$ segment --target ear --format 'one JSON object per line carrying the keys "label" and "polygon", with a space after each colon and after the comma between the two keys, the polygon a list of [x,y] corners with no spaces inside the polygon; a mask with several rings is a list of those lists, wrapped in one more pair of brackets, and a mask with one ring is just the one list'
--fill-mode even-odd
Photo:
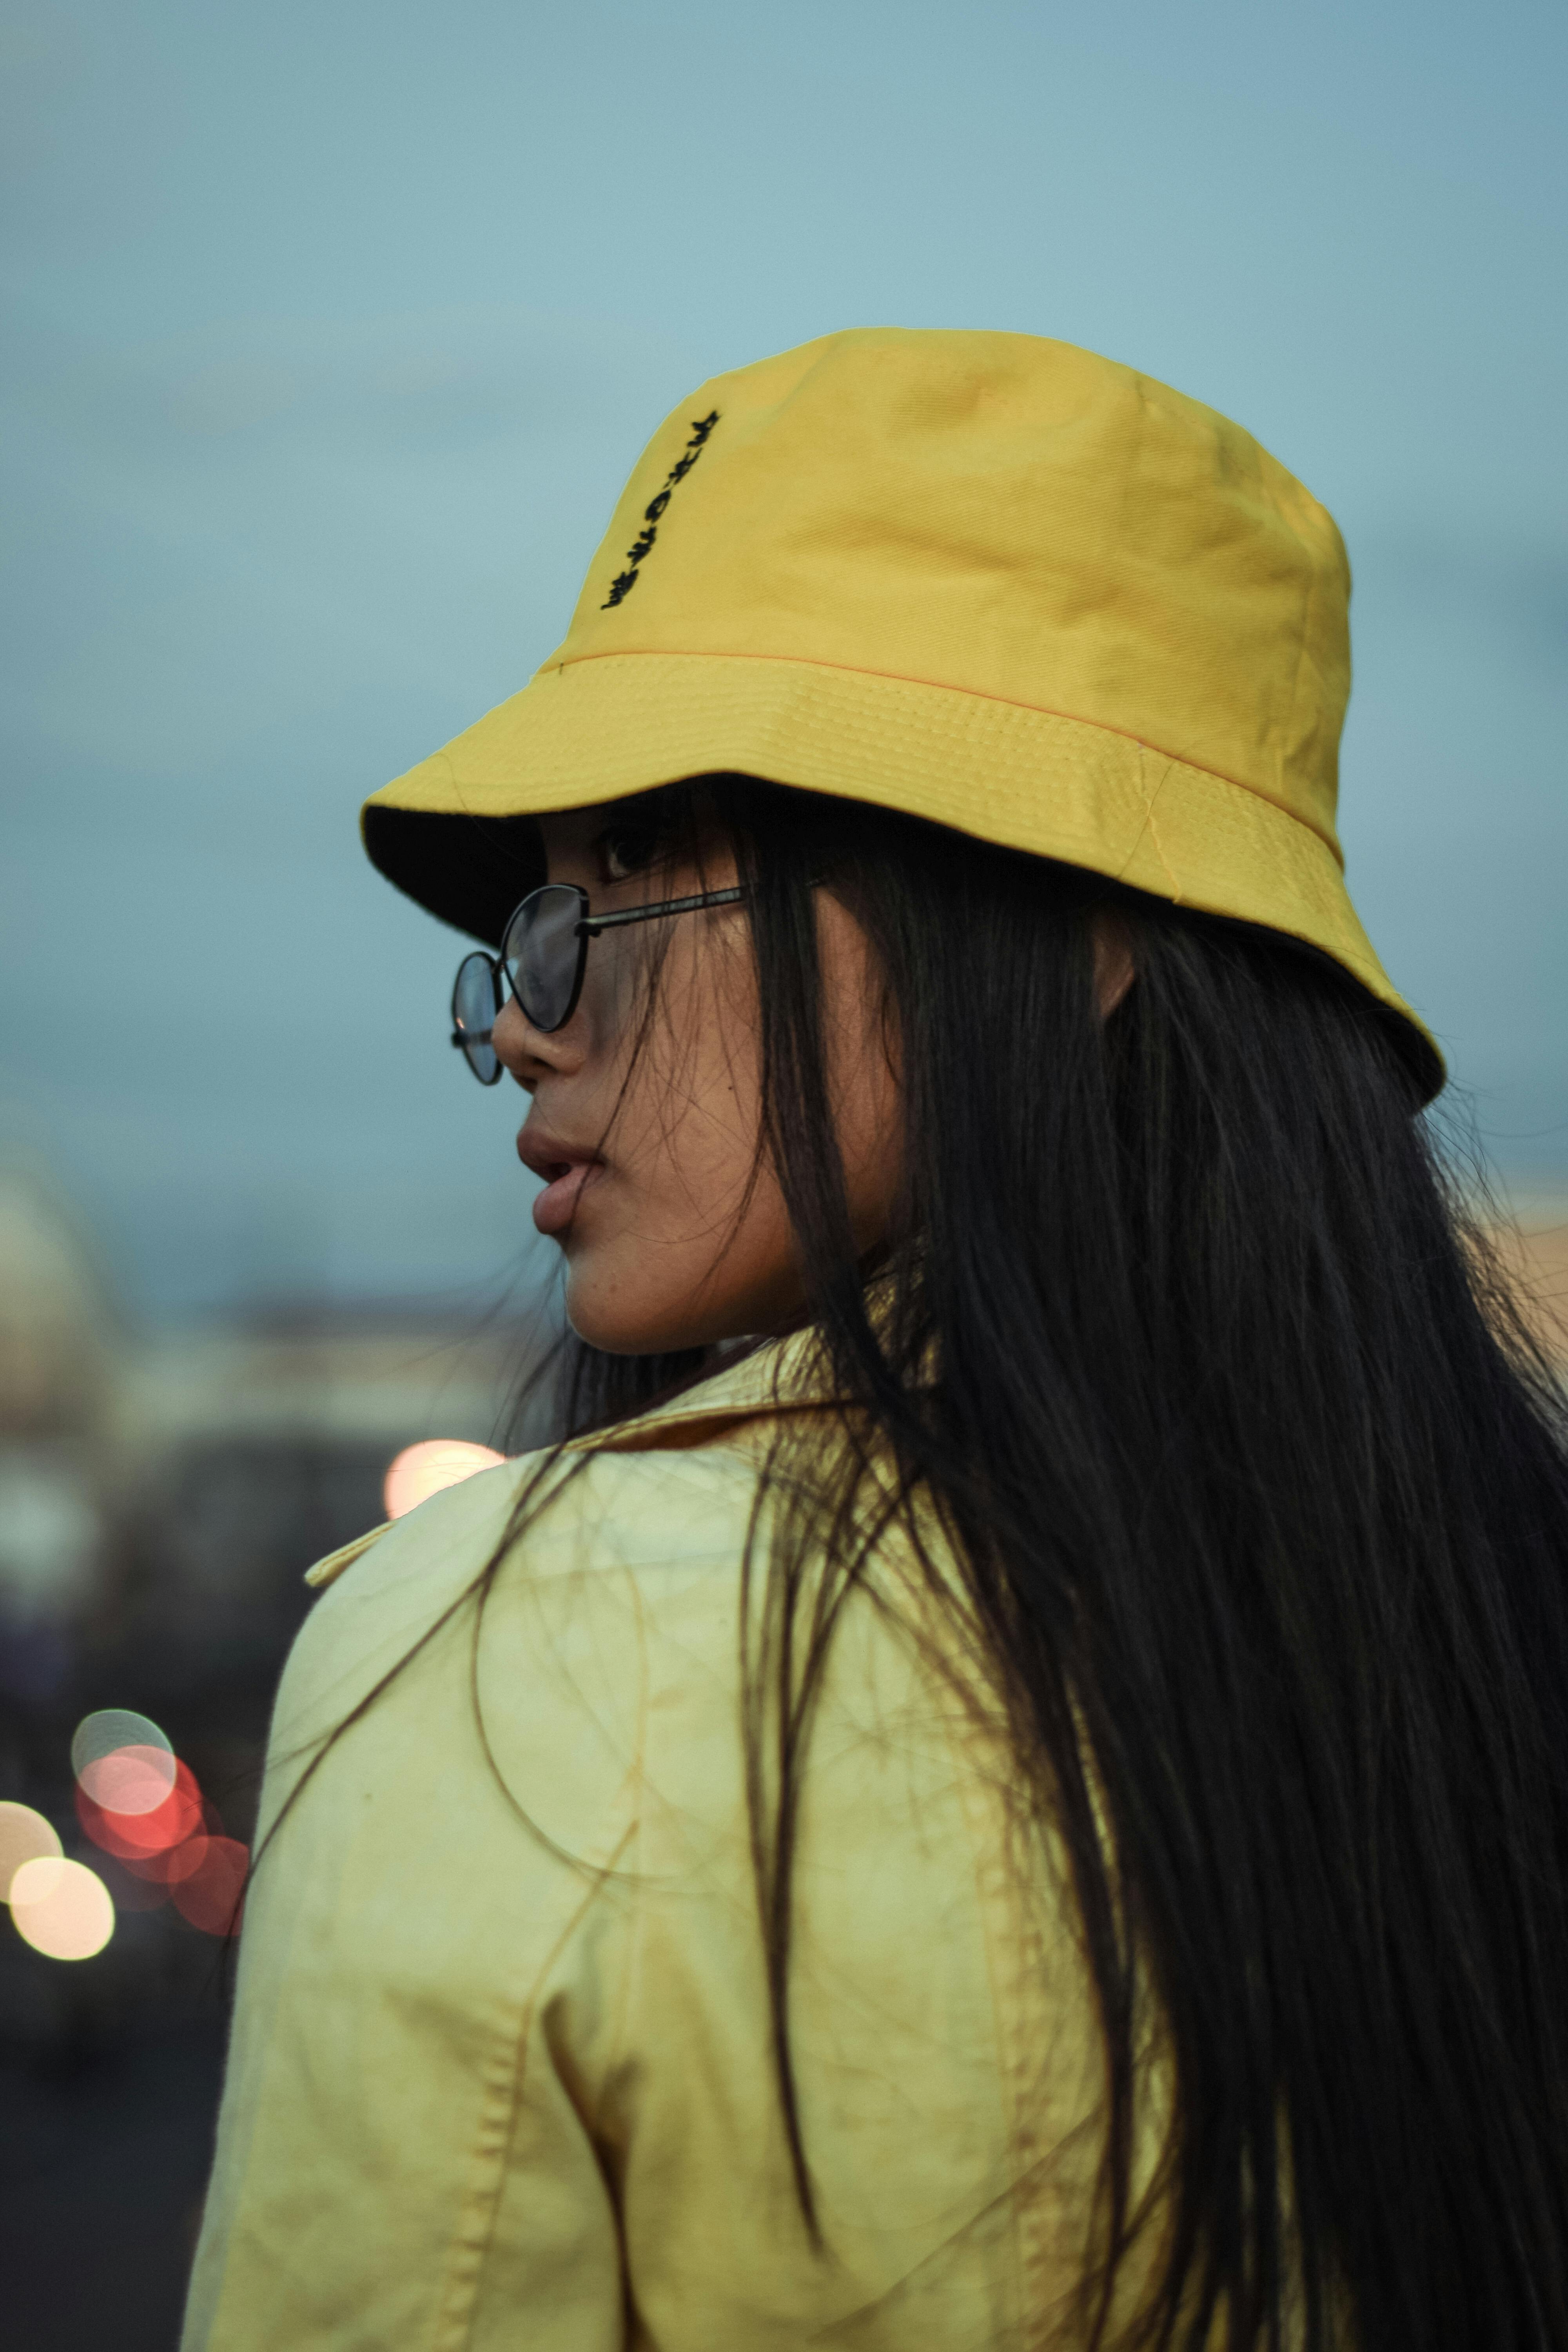
{"label": "ear", "polygon": [[1137,978],[1130,928],[1124,917],[1115,909],[1102,907],[1095,910],[1090,919],[1095,987],[1098,1013],[1103,1023],[1120,1005]]}

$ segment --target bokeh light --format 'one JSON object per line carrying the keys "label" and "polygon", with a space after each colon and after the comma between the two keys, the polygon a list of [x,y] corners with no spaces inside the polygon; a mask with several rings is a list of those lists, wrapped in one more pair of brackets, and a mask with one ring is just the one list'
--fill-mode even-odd
{"label": "bokeh light", "polygon": [[88,1797],[108,1810],[121,1814],[145,1815],[162,1807],[175,1784],[175,1759],[167,1751],[145,1744],[123,1747],[89,1763],[80,1774],[79,1784]]}
{"label": "bokeh light", "polygon": [[384,1507],[389,1520],[398,1518],[434,1495],[479,1472],[501,1465],[507,1457],[485,1445],[457,1440],[431,1440],[412,1444],[398,1454],[389,1466],[384,1482]]}
{"label": "bokeh light", "polygon": [[[163,1735],[144,1718],[116,1711],[87,1719],[72,1752],[86,1755],[75,1794],[76,1811],[86,1834],[121,1866],[127,1908],[146,1908],[171,1898],[184,1917],[204,1932],[221,1937],[236,1933],[249,1858],[247,1847],[225,1834],[221,1815],[204,1797],[192,1769],[167,1748],[142,1738],[102,1752],[102,1742],[131,1725]],[[40,1878],[34,1890],[41,1901],[46,1890]],[[51,1950],[34,1934],[28,1939]]]}
{"label": "bokeh light", "polygon": [[58,1835],[47,1819],[27,1806],[11,1801],[0,1801],[0,1900],[9,1902],[12,1881],[23,1865],[37,1859],[59,1857],[62,1850]]}
{"label": "bokeh light", "polygon": [[15,1923],[24,1939],[46,1956],[61,1960],[84,1960],[102,1950],[113,1934],[115,1915],[112,1900],[103,1881],[85,1864],[56,1856],[39,1856],[22,1864],[12,1878],[10,1897]]}
{"label": "bokeh light", "polygon": [[84,1784],[79,1783],[75,1808],[83,1828],[95,1843],[132,1865],[163,1853],[201,1832],[204,1826],[204,1807],[200,1790],[189,1767],[171,1758],[174,1780],[159,1804],[150,1810],[127,1811],[94,1801]]}
{"label": "bokeh light", "polygon": [[125,1709],[106,1709],[89,1714],[78,1727],[71,1743],[71,1765],[79,1784],[93,1801],[121,1813],[152,1812],[175,1785],[175,1764],[171,1742],[162,1729],[146,1717]]}
{"label": "bokeh light", "polygon": [[127,1866],[136,1876],[158,1882],[168,1888],[197,1874],[205,1865],[213,1840],[206,1831],[196,1831],[168,1850],[140,1861],[127,1860]]}
{"label": "bokeh light", "polygon": [[209,1934],[221,1937],[236,1933],[240,1924],[240,1906],[249,1863],[248,1850],[243,1843],[218,1835],[204,1841],[205,1850],[200,1865],[192,1874],[174,1881],[169,1890],[175,1907],[193,1925]]}

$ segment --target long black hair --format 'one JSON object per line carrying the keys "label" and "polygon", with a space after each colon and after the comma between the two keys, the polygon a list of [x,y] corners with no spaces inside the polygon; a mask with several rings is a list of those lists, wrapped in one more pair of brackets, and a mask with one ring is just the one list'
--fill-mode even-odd
{"label": "long black hair", "polygon": [[[843,1402],[839,1446],[776,1454],[761,1480],[786,1497],[759,1557],[743,1560],[743,1727],[778,2093],[805,2219],[822,2243],[789,2032],[792,1872],[814,1706],[846,1600],[877,1579],[878,1532],[899,1517],[1004,1707],[1019,1784],[1066,1851],[1104,2043],[1105,2113],[1097,2250],[1079,2305],[1086,2338],[1163,2346],[1326,2352],[1558,2352],[1568,2344],[1568,1457],[1562,1391],[1437,1152],[1408,1034],[1328,961],[1289,942],[887,811],[729,775],[649,795],[640,810],[671,857],[702,857],[717,829],[746,880],[763,1046],[759,1158],[783,1186],[815,1323]],[[868,1265],[855,1242],[826,1074],[815,898],[838,892],[868,934],[905,1110],[904,1198],[887,1250]],[[703,1355],[616,1358],[577,1346],[562,1391],[566,1434],[609,1423],[704,1370]],[[1145,1986],[1154,1990],[1172,2070],[1156,2260],[1135,2186]],[[446,1619],[472,1599],[476,1661],[485,1595],[516,1537],[561,1486],[552,1453],[526,1482],[505,1538]],[[1109,908],[1131,949],[1136,980],[1108,1018],[1096,999],[1095,917]],[[640,1051],[656,1036],[659,948],[652,941]],[[1137,2318],[1117,2291],[1136,2245]]]}
{"label": "long black hair", "polygon": [[[896,1465],[897,1494],[946,1528],[1011,1728],[1018,1769],[1068,1852],[1105,2044],[1104,2259],[1089,2332],[1108,2326],[1117,2266],[1132,2241],[1139,1983],[1154,1986],[1173,2066],[1165,2251],[1140,2334],[1152,2344],[1331,2345],[1416,2351],[1568,2346],[1568,1479],[1560,1393],[1436,1151],[1407,1042],[1350,979],[1292,943],[888,812],[729,776],[659,796],[670,833],[718,822],[747,881],[762,1023],[764,1151],[778,1176],[845,1411],[842,1478],[824,1478],[818,1512],[786,1511],[748,1620],[747,1738],[779,2086],[806,2216],[816,2221],[789,2053],[790,1875],[812,1710],[843,1594],[872,1571],[851,1494],[872,1451]],[[868,1309],[825,1080],[813,887],[842,893],[872,941],[906,1105],[905,1202]],[[579,1351],[569,1390],[574,1426],[615,1419],[700,1364],[698,1357],[628,1360]],[[1092,918],[1110,906],[1132,950],[1136,982],[1109,1019],[1097,1009]]]}

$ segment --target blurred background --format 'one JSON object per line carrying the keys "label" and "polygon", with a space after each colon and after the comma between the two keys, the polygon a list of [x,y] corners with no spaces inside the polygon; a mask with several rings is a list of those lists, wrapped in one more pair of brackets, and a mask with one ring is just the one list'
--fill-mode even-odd
{"label": "blurred background", "polygon": [[[181,0],[1,6],[5,677],[0,1001],[0,1800],[110,1890],[112,1932],[89,1958],[56,1956],[41,1898],[0,1918],[0,2271],[15,2340],[33,2347],[171,2347],[211,2137],[229,1945],[212,1860],[247,1841],[268,1703],[312,1559],[382,1518],[387,1465],[418,1441],[507,1442],[506,1401],[551,1327],[506,1094],[475,1087],[444,1044],[455,939],[395,898],[359,856],[357,803],[521,685],[558,639],[625,473],[663,412],[709,374],[845,324],[962,325],[1047,332],[1128,360],[1247,424],[1337,514],[1354,564],[1357,671],[1342,786],[1351,887],[1391,973],[1436,1030],[1545,1291],[1567,1284],[1568,510],[1564,12],[1526,0],[1169,6],[793,0],[790,8],[279,0],[247,9]],[[111,1837],[72,1770],[72,1731],[97,1709],[134,1709],[198,1793],[162,1847]]]}

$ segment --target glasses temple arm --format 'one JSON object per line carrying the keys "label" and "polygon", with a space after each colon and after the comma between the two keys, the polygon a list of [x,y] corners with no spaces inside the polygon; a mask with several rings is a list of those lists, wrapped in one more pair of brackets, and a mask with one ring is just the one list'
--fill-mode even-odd
{"label": "glasses temple arm", "polygon": [[666,900],[637,908],[595,916],[588,915],[582,918],[575,928],[578,936],[593,937],[605,929],[706,908],[713,908],[740,902],[751,894],[742,887]]}

